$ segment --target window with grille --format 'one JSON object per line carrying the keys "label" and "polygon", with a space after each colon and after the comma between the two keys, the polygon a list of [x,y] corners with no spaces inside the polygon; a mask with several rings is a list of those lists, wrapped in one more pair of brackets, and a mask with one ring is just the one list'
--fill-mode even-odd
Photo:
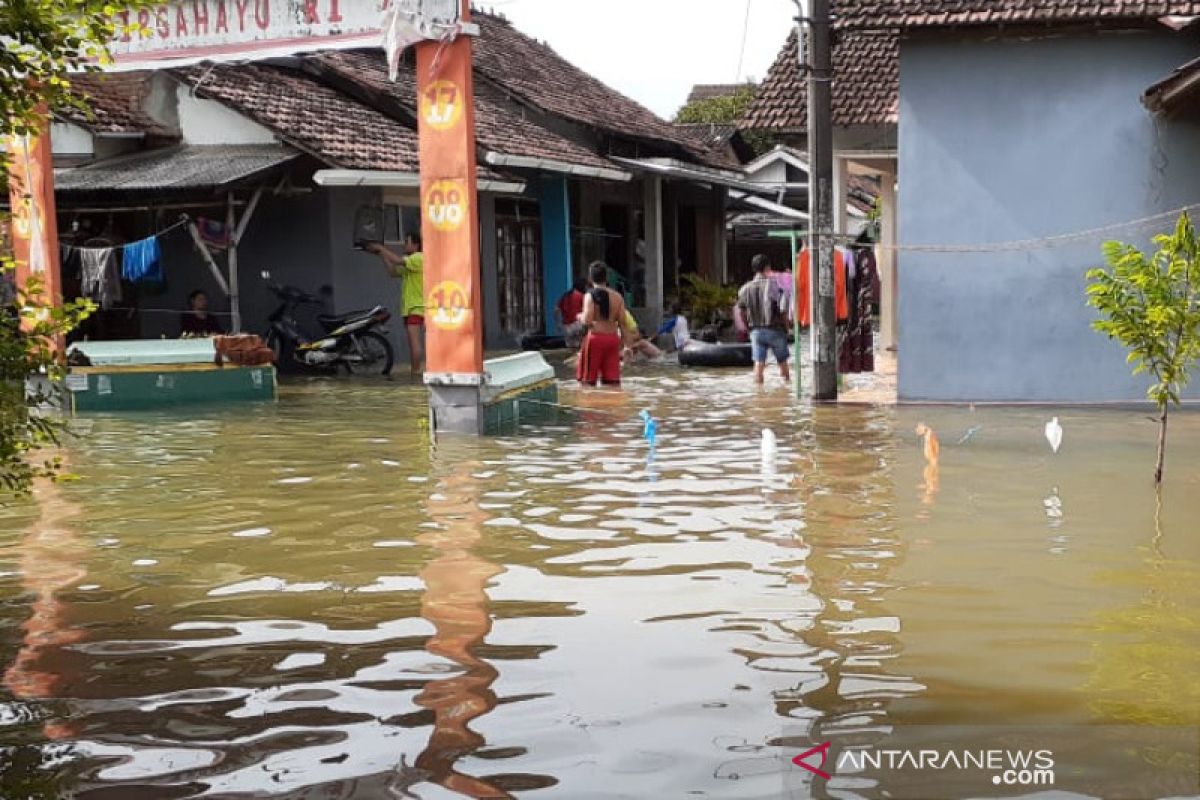
{"label": "window with grille", "polygon": [[545,324],[540,215],[536,204],[522,201],[497,202],[497,264],[498,272],[500,324],[505,333],[512,336],[542,332]]}

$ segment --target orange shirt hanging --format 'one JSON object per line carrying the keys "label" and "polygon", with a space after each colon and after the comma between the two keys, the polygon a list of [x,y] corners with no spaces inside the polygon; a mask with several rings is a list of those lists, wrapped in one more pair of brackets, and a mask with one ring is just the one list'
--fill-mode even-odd
{"label": "orange shirt hanging", "polygon": [[[797,312],[800,325],[806,327],[811,325],[811,287],[809,250],[805,248],[798,256],[796,273],[797,289]],[[838,322],[849,321],[849,301],[846,289],[847,273],[844,256],[840,250],[834,249],[834,290],[836,315]]]}

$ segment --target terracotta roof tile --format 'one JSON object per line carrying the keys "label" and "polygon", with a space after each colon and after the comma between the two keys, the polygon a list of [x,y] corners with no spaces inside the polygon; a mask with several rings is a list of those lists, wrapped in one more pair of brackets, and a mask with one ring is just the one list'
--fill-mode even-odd
{"label": "terracotta roof tile", "polygon": [[[478,144],[487,150],[502,154],[549,159],[569,164],[605,168],[616,168],[613,164],[587,149],[525,117],[521,110],[505,98],[502,92],[485,80],[477,80],[475,86],[476,132]],[[416,86],[415,70],[409,61],[402,62],[397,82],[389,81],[383,51],[358,51],[330,52],[308,57],[310,62],[330,70],[343,81],[353,82],[370,93],[388,97],[399,103],[415,118]]]}
{"label": "terracotta roof tile", "polygon": [[681,150],[692,159],[712,166],[731,167],[728,157],[716,151],[707,150],[644,107],[562,58],[548,45],[537,41],[519,31],[503,18],[476,11],[471,19],[481,27],[481,35],[475,44],[475,67],[488,79],[535,107],[564,118],[605,132]]}
{"label": "terracotta roof tile", "polygon": [[150,117],[142,108],[153,72],[129,72],[125,73],[87,73],[76,75],[71,79],[74,92],[83,99],[92,111],[91,116],[73,108],[60,112],[59,116],[99,134],[141,134],[174,138],[177,134]]}
{"label": "terracotta roof tile", "polygon": [[315,156],[333,167],[418,173],[418,149],[416,133],[408,127],[296,70],[264,65],[244,64],[194,67],[173,71],[177,76],[196,89],[199,96],[218,101],[268,128],[283,140]]}
{"label": "terracotta roof tile", "polygon": [[1112,21],[1144,22],[1167,16],[1185,16],[1200,15],[1200,0],[834,0],[838,26],[852,28],[896,28],[1084,23]]}
{"label": "terracotta roof tile", "polygon": [[738,127],[735,123],[675,123],[675,127],[685,134],[708,146],[726,146],[731,138],[737,133]]}
{"label": "terracotta roof tile", "polygon": [[[836,126],[895,124],[898,117],[899,74],[899,37],[893,32],[838,31],[835,38],[834,55],[833,115]],[[770,130],[780,132],[801,132],[807,129],[807,85],[799,70],[796,34],[793,30],[739,126],[745,129]]]}
{"label": "terracotta roof tile", "polygon": [[698,84],[694,85],[687,99],[687,104],[715,99],[734,96],[748,87],[754,89],[754,83],[736,83],[734,84]]}

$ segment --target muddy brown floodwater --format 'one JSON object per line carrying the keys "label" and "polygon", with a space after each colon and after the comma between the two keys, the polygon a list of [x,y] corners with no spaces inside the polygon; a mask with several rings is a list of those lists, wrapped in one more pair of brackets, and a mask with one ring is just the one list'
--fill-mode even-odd
{"label": "muddy brown floodwater", "polygon": [[[1199,723],[1200,696],[1200,416],[1180,415],[1174,425],[1162,512],[1150,487],[1155,427],[1138,411],[815,408],[796,404],[780,389],[756,392],[742,374],[675,372],[633,378],[622,394],[563,392],[563,403],[578,405],[504,439],[430,442],[421,388],[379,383],[303,382],[286,386],[276,406],[87,419],[68,456],[81,479],[0,511],[1,797],[53,798],[304,797],[771,798],[781,796],[796,733],[854,724]],[[635,414],[646,407],[660,419],[658,448],[650,455]],[[936,470],[926,464],[918,422],[934,429],[941,445]],[[1042,433],[1052,412],[1061,416],[1066,442],[1055,456]],[[778,452],[764,462],[759,443],[764,426],[777,434]]]}

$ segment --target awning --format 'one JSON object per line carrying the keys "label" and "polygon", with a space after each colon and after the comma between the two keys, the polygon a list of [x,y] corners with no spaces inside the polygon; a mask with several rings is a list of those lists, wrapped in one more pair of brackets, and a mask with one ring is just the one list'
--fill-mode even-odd
{"label": "awning", "polygon": [[731,200],[771,214],[784,219],[807,223],[810,218],[808,213],[752,195],[737,191],[730,191]]}
{"label": "awning", "polygon": [[717,185],[756,194],[772,191],[772,187],[768,187],[752,182],[744,173],[717,169],[688,163],[668,158],[653,158],[635,159],[620,157],[610,157],[612,161],[622,164],[640,173],[658,175],[708,185]]}
{"label": "awning", "polygon": [[185,145],[134,153],[56,172],[55,185],[57,193],[94,195],[108,193],[160,193],[186,191],[227,189],[235,185],[277,170],[301,156],[298,150],[282,145],[227,145],[205,146]]}
{"label": "awning", "polygon": [[1200,57],[1181,66],[1170,75],[1148,88],[1142,96],[1143,104],[1152,112],[1156,114],[1170,113],[1180,107],[1200,89]]}
{"label": "awning", "polygon": [[512,155],[489,151],[484,158],[487,163],[494,166],[554,172],[572,176],[585,177],[624,182],[630,181],[633,177],[631,173],[623,170],[586,165],[578,165],[546,158]]}
{"label": "awning", "polygon": [[[420,174],[392,171],[335,169],[318,170],[313,177],[314,182],[320,187],[358,187],[403,188],[420,189]],[[525,183],[480,171],[477,181],[479,191],[507,194],[521,194],[525,188]]]}

